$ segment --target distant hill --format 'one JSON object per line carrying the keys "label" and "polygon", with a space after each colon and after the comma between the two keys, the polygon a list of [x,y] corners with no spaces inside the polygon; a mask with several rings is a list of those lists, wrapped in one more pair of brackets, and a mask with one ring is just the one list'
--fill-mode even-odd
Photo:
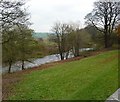
{"label": "distant hill", "polygon": [[47,36],[51,33],[45,33],[39,32],[35,32],[31,35],[35,38],[43,38],[44,39],[49,37]]}

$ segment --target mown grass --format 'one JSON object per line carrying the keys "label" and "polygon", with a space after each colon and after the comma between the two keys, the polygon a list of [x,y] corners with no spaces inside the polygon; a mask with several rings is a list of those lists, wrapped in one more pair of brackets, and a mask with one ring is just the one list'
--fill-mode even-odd
{"label": "mown grass", "polygon": [[118,52],[119,51],[115,50],[113,51],[105,52],[105,53],[97,55],[98,56],[89,57],[81,60],[70,62],[69,62],[46,69],[38,71],[35,71],[29,74],[24,76],[24,80],[17,84],[14,90],[14,95],[10,96],[9,99],[12,100],[60,100],[106,100],[111,94],[117,90],[118,86]]}

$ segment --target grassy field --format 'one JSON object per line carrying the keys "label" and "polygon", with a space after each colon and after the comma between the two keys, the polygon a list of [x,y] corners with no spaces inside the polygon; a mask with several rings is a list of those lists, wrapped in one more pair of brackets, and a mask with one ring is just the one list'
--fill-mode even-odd
{"label": "grassy field", "polygon": [[113,50],[115,51],[111,51],[100,54],[96,56],[85,58],[81,60],[71,62],[67,62],[58,66],[58,65],[55,66],[47,69],[31,72],[31,73],[24,76],[24,80],[18,83],[14,89],[14,95],[9,96],[9,99],[14,100],[54,100],[58,99],[63,100],[106,100],[111,94],[117,90],[118,86],[118,50]]}

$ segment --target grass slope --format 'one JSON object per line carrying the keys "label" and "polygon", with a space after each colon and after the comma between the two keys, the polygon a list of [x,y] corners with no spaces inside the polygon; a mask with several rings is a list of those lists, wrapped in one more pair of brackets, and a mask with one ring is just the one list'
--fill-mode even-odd
{"label": "grass slope", "polygon": [[87,58],[77,61],[70,62],[55,66],[48,69],[37,71],[36,71],[24,76],[24,80],[18,84],[16,86],[14,90],[16,94],[13,95],[9,97],[9,99],[16,100],[36,100],[45,99],[49,100],[53,99],[72,100],[104,100],[109,97],[112,93],[116,91],[118,87],[118,53],[116,49],[115,51],[111,51],[95,56]]}

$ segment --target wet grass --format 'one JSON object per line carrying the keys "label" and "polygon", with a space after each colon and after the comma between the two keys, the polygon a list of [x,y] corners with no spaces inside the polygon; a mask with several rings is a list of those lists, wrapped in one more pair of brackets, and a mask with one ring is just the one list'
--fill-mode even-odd
{"label": "wet grass", "polygon": [[31,74],[24,75],[24,80],[18,83],[14,89],[14,95],[10,96],[9,99],[12,100],[58,100],[56,99],[65,100],[106,100],[111,94],[117,90],[118,86],[118,50],[113,50],[115,51],[111,51],[105,52],[101,54],[80,60],[71,62],[67,62],[63,64],[54,66],[50,68],[42,70],[38,70],[30,73]]}

